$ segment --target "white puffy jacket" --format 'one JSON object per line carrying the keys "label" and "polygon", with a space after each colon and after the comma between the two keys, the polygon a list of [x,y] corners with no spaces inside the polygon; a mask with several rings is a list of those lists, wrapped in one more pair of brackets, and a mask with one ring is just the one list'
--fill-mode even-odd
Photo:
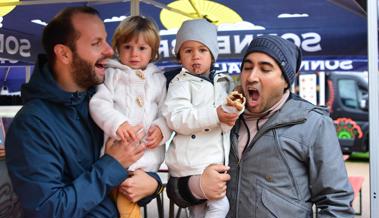
{"label": "white puffy jacket", "polygon": [[96,93],[92,98],[90,102],[90,108],[91,114],[96,123],[105,131],[105,140],[109,136],[119,140],[116,132],[120,125],[126,121],[131,125],[143,124],[146,132],[151,125],[157,125],[161,130],[163,134],[163,139],[160,146],[151,150],[146,150],[143,156],[128,169],[133,170],[141,168],[147,171],[157,171],[164,159],[165,148],[164,143],[169,139],[171,132],[167,126],[164,119],[161,115],[160,109],[166,97],[166,80],[162,71],[153,64],[150,63],[145,70],[134,70],[116,60],[110,60],[107,66],[105,80],[104,84],[99,85]]}
{"label": "white puffy jacket", "polygon": [[228,163],[228,158],[230,147],[229,131],[224,133],[221,127],[216,110],[217,106],[223,104],[227,95],[232,89],[233,85],[231,77],[223,74],[215,74],[213,78],[213,84],[209,80],[187,73],[184,69],[171,80],[163,110],[163,115],[166,119],[168,126],[176,132],[176,134],[168,149],[165,160],[171,176],[178,177],[201,174],[205,167],[212,163]]}

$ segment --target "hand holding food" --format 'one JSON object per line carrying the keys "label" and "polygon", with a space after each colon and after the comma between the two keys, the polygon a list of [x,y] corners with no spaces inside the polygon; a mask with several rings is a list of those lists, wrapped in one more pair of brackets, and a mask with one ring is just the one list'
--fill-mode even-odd
{"label": "hand holding food", "polygon": [[229,106],[235,107],[239,112],[243,110],[245,105],[246,99],[242,94],[237,91],[232,91],[227,97],[227,101],[226,105]]}

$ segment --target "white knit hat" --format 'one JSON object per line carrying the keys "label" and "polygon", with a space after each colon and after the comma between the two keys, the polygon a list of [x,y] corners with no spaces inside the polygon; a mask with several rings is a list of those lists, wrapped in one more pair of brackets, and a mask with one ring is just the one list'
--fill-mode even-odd
{"label": "white knit hat", "polygon": [[216,61],[218,56],[218,52],[217,33],[217,27],[204,19],[195,19],[193,20],[188,20],[182,23],[180,28],[177,33],[176,40],[175,51],[175,55],[178,55],[181,45],[186,41],[192,40],[193,41],[197,41],[207,46],[213,56],[214,60]]}

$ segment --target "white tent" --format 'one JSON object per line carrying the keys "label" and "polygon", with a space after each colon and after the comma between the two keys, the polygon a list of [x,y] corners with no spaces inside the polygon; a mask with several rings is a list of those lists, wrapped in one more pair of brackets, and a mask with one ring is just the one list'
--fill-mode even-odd
{"label": "white tent", "polygon": [[378,161],[379,151],[378,147],[379,139],[378,133],[379,127],[379,92],[378,85],[379,81],[378,62],[378,35],[377,31],[378,27],[378,0],[367,0],[368,32],[368,49],[369,71],[369,107],[370,139],[369,137],[370,143],[370,211],[371,217],[379,217],[378,197],[378,188],[379,174],[378,170],[379,165]]}

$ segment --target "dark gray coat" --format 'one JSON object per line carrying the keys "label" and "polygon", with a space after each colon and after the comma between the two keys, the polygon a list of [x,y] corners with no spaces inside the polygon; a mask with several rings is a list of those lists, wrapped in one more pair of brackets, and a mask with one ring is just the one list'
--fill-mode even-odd
{"label": "dark gray coat", "polygon": [[237,155],[238,133],[244,122],[241,118],[232,131],[231,137],[230,170],[231,180],[228,184],[227,196],[230,202],[230,210],[227,217],[232,218],[263,218],[278,217],[283,218],[312,217],[312,205],[316,204],[319,209],[319,217],[354,217],[351,205],[353,198],[353,191],[348,181],[347,174],[333,123],[325,109],[313,105],[293,95],[289,100],[263,125],[249,145],[244,150],[240,160]]}

